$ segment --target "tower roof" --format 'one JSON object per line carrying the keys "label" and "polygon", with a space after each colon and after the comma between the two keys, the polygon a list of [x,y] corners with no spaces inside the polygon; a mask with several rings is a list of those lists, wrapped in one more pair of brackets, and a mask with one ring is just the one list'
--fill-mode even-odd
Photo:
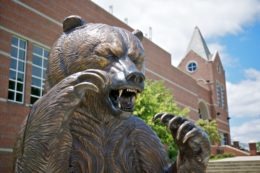
{"label": "tower roof", "polygon": [[211,56],[211,54],[202,35],[198,27],[196,26],[194,30],[193,34],[188,47],[187,49],[187,53],[192,50],[203,58],[207,60],[210,60]]}

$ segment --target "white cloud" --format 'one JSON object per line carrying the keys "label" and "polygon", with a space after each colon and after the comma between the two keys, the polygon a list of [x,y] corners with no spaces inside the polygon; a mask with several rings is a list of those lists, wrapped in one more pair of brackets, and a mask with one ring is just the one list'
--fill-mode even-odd
{"label": "white cloud", "polygon": [[246,70],[245,71],[245,79],[239,82],[240,83],[235,83],[227,82],[227,92],[228,96],[229,112],[230,116],[235,117],[240,117],[244,116],[255,117],[260,116],[260,71],[258,71],[254,69],[248,69]]}
{"label": "white cloud", "polygon": [[243,143],[256,142],[260,141],[260,116],[258,119],[254,120],[248,121],[239,126],[232,127],[231,133],[232,138],[234,141],[238,141]]}
{"label": "white cloud", "polygon": [[208,0],[201,1],[189,0],[164,0],[160,1],[142,0],[120,1],[122,0],[108,0],[104,1],[100,0],[92,0],[95,2],[103,7],[103,8],[108,10],[109,5],[113,5],[113,14],[120,19],[128,18],[128,24],[134,28],[141,29],[144,33],[148,33],[150,25],[153,29],[153,41],[160,46],[171,53],[173,62],[174,65],[178,64],[180,60],[184,55],[192,33],[195,26],[199,26],[200,29],[205,38],[212,38],[226,35],[227,34],[235,34],[243,30],[243,26],[249,24],[255,20],[260,16],[260,1],[256,0],[214,0],[216,1]]}
{"label": "white cloud", "polygon": [[[212,44],[208,44],[208,48],[211,50],[217,50],[219,52],[222,63],[225,67],[238,67],[239,65],[239,60],[236,58],[231,56],[228,52],[227,48],[225,46],[218,43],[210,43]],[[210,53],[215,53],[213,52],[212,52]]]}

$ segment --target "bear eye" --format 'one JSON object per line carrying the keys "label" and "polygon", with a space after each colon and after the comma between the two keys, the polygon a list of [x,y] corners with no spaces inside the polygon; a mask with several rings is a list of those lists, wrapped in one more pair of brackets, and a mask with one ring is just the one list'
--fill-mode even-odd
{"label": "bear eye", "polygon": [[143,62],[143,58],[141,57],[134,57],[132,56],[130,57],[131,59],[136,65],[144,63]]}
{"label": "bear eye", "polygon": [[131,58],[131,59],[135,65],[136,65],[137,69],[141,70],[143,67],[143,59],[141,58],[134,58],[136,59]]}
{"label": "bear eye", "polygon": [[113,61],[118,61],[119,58],[116,56],[112,54],[109,54],[107,57],[108,60]]}
{"label": "bear eye", "polygon": [[132,60],[135,65],[136,63],[136,65],[140,63],[137,59],[134,59]]}

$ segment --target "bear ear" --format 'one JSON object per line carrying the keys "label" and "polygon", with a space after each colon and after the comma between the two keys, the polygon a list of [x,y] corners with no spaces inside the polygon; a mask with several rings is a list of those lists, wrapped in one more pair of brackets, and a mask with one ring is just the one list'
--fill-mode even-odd
{"label": "bear ear", "polygon": [[143,33],[139,30],[135,30],[132,32],[141,42],[143,39]]}
{"label": "bear ear", "polygon": [[66,17],[63,22],[63,32],[67,32],[79,26],[81,26],[85,24],[85,21],[79,16],[75,15],[71,15],[71,16]]}

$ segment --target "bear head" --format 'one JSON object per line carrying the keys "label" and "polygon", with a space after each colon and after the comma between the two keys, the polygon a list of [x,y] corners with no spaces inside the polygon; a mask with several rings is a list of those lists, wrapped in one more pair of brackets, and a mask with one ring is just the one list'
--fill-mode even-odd
{"label": "bear head", "polygon": [[136,94],[142,91],[144,87],[144,50],[141,41],[143,37],[142,32],[137,30],[132,33],[122,28],[101,24],[86,23],[78,16],[68,16],[63,23],[63,33],[54,44],[50,53],[48,67],[46,77],[45,92],[47,92],[59,82],[72,74],[90,69],[96,69],[104,71],[107,73],[111,80],[111,85],[109,88],[107,95],[109,102],[109,106],[111,107],[115,114],[120,114],[126,116],[130,115],[133,111]]}

